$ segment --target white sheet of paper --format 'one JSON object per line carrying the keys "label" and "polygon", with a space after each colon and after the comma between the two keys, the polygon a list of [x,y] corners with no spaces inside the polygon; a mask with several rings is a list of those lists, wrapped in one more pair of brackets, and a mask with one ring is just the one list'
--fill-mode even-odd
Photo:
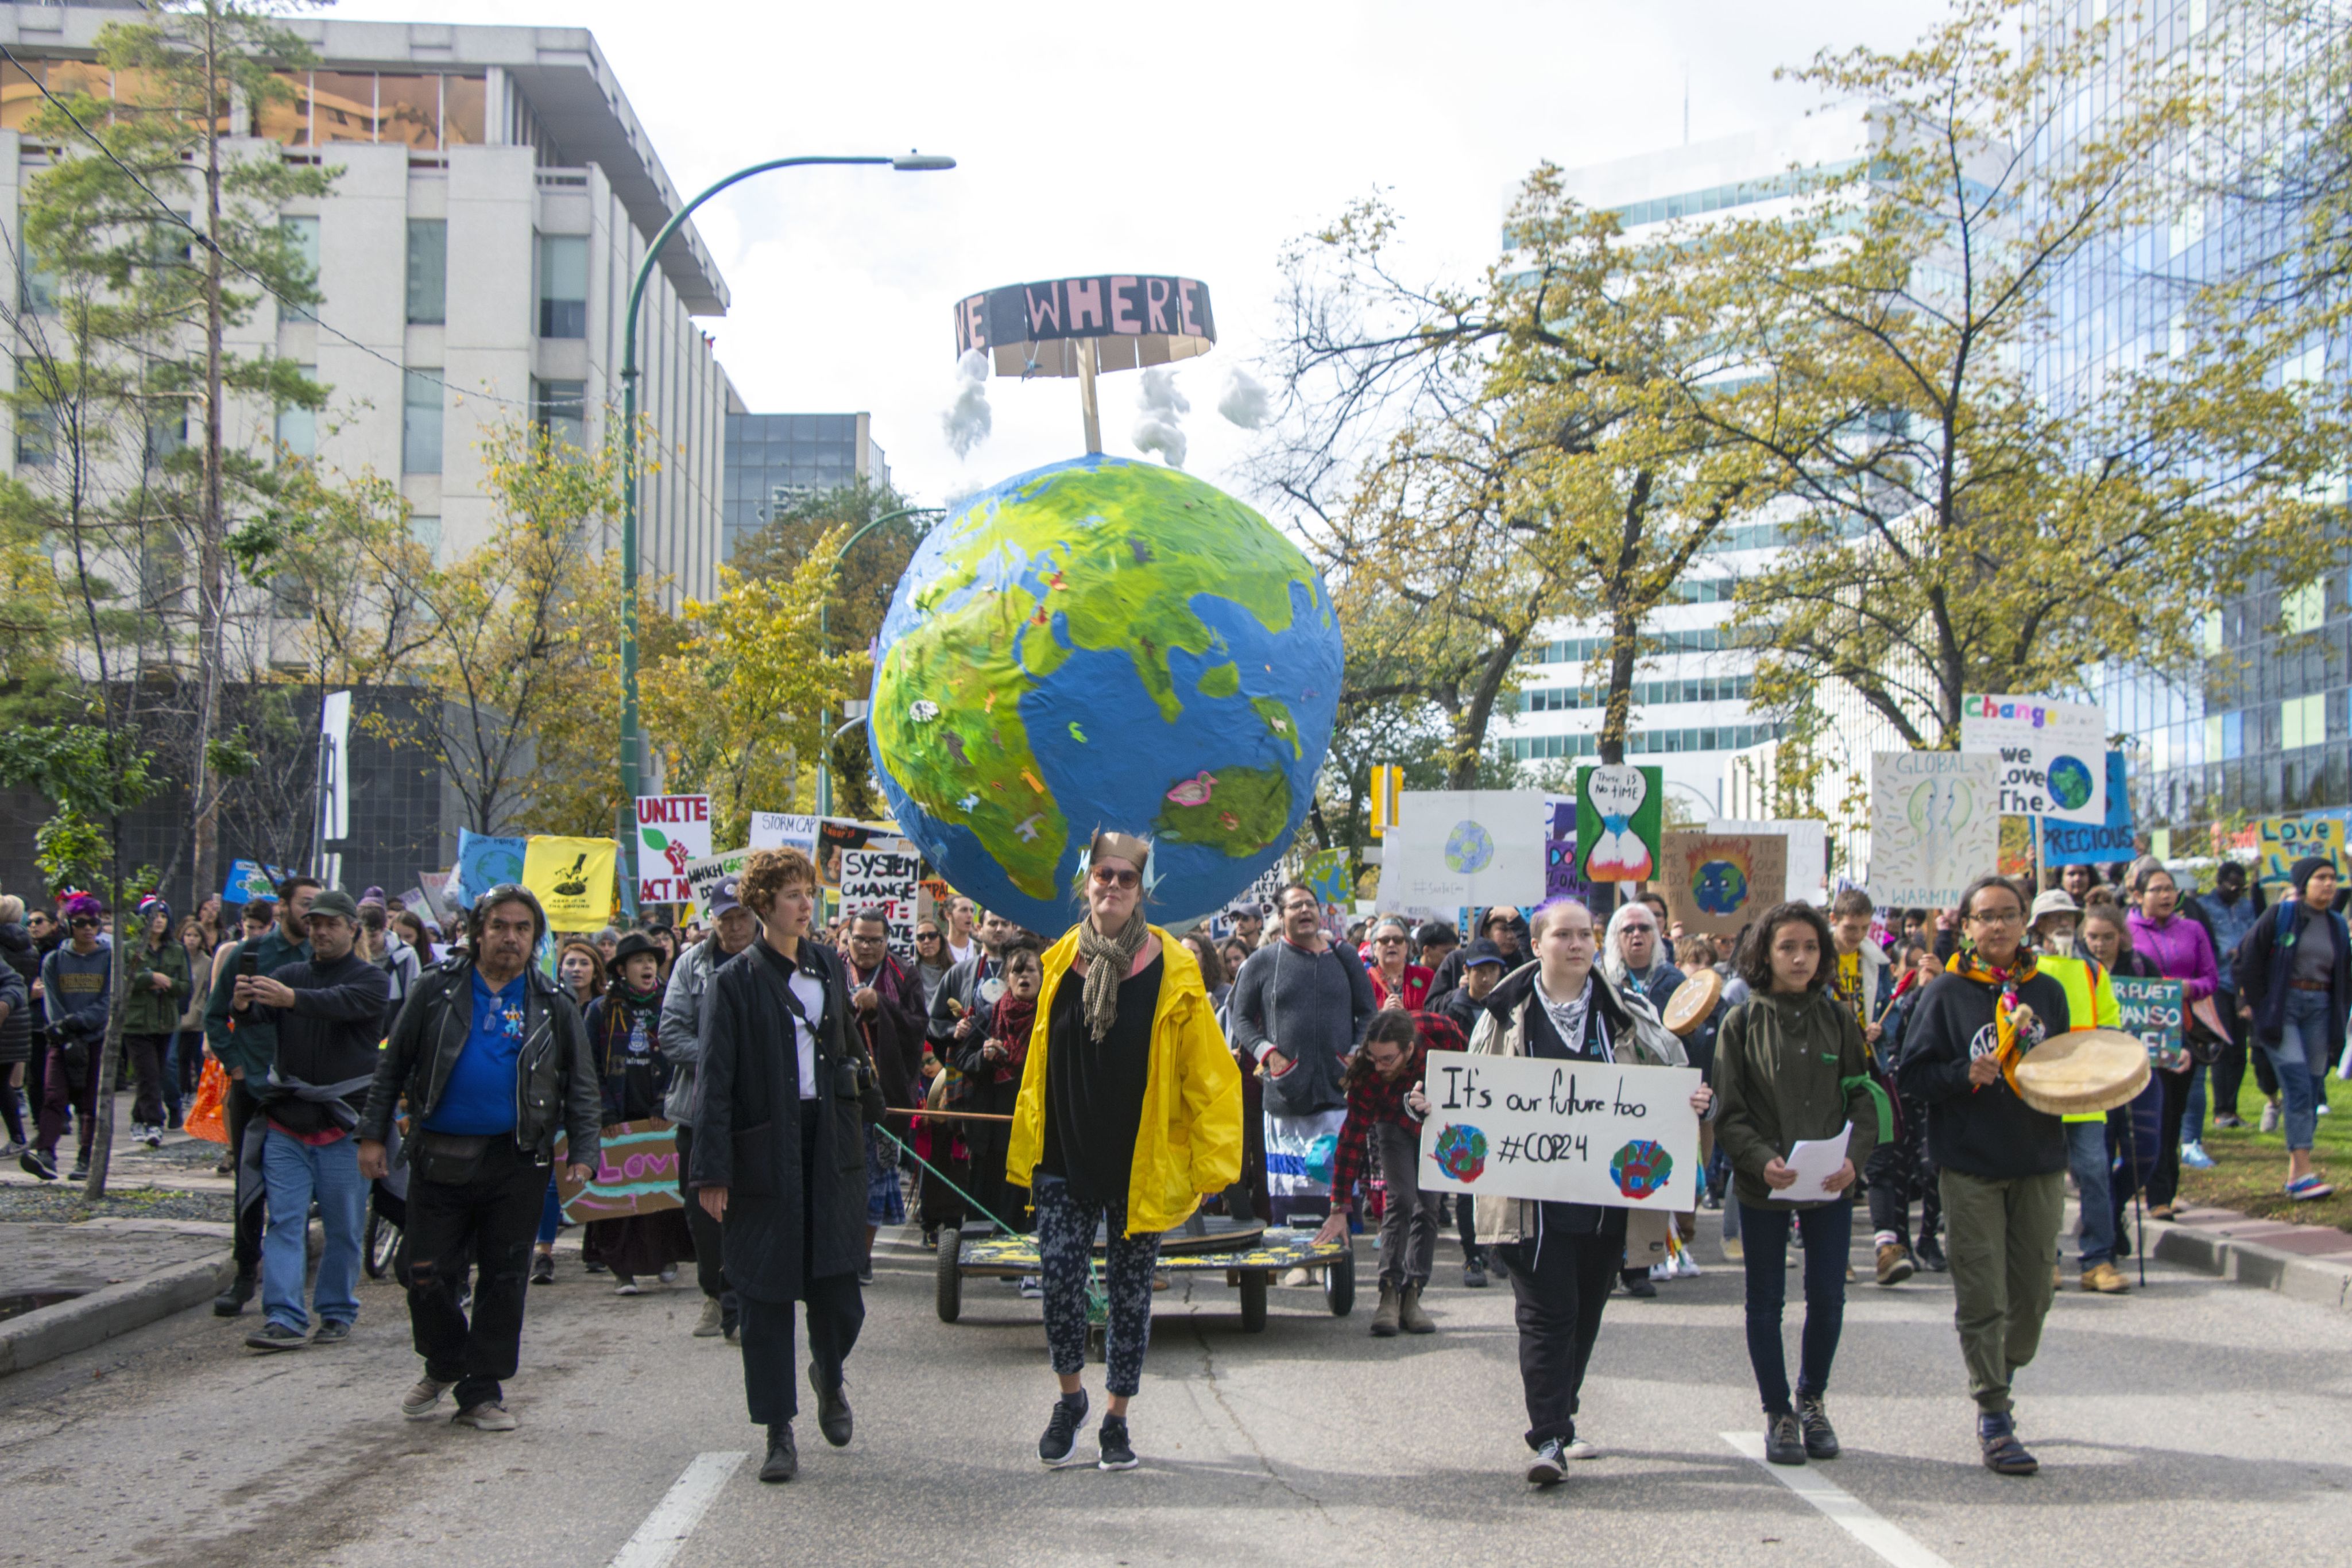
{"label": "white sheet of paper", "polygon": [[1824,1201],[1839,1197],[1822,1185],[1844,1162],[1852,1131],[1850,1122],[1835,1139],[1796,1142],[1783,1162],[1797,1175],[1797,1180],[1790,1186],[1773,1191],[1771,1197],[1778,1201]]}

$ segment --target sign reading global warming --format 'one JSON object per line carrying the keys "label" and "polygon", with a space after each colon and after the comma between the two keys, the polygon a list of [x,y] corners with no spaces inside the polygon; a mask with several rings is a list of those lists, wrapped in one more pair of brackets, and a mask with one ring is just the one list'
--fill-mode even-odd
{"label": "sign reading global warming", "polygon": [[1431,1109],[1422,1129],[1420,1175],[1423,1189],[1685,1212],[1697,1202],[1698,1120],[1688,1101],[1703,1078],[1699,1070],[1431,1051],[1423,1081]]}
{"label": "sign reading global warming", "polygon": [[690,862],[709,856],[712,851],[710,799],[707,794],[640,796],[634,801],[638,841],[638,904],[674,904],[687,902],[686,870]]}
{"label": "sign reading global warming", "polygon": [[1955,907],[1965,886],[1993,865],[1999,843],[1998,758],[1939,751],[1874,753],[1870,804],[1871,844],[1867,887],[1872,898],[1883,907],[1940,909]]}
{"label": "sign reading global warming", "polygon": [[2060,702],[2033,695],[1990,695],[1964,698],[1961,752],[1996,755],[2000,759],[2000,812],[2102,825],[2106,814],[2105,710],[2096,705]]}

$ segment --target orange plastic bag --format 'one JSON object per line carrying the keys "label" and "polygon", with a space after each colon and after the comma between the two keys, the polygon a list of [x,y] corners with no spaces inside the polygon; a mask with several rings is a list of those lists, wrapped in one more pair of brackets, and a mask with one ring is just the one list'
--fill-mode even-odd
{"label": "orange plastic bag", "polygon": [[206,1057],[196,1097],[184,1117],[184,1130],[193,1137],[225,1145],[229,1141],[223,1113],[228,1078],[217,1058]]}

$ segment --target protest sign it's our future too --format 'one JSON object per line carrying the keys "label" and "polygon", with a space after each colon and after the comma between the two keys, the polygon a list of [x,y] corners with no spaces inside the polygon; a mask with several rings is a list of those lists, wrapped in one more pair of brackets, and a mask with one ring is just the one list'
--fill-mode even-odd
{"label": "protest sign it's our future too", "polygon": [[1435,1051],[1428,1053],[1423,1085],[1431,1107],[1421,1132],[1421,1180],[1427,1188],[1612,1207],[1688,1210],[1697,1200],[1698,1119],[1688,1102],[1703,1077],[1698,1070]]}

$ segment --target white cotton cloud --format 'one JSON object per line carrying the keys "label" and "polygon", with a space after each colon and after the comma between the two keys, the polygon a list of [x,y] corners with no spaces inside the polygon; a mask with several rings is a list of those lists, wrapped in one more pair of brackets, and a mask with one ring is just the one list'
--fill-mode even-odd
{"label": "white cotton cloud", "polygon": [[1256,430],[1264,427],[1272,416],[1272,400],[1268,390],[1238,365],[1229,368],[1217,405],[1218,412],[1231,423],[1244,429]]}
{"label": "white cotton cloud", "polygon": [[940,417],[947,441],[959,458],[965,458],[992,433],[993,413],[987,399],[987,383],[992,371],[988,355],[980,349],[967,350],[958,361],[955,399]]}
{"label": "white cotton cloud", "polygon": [[1138,403],[1138,418],[1131,439],[1139,452],[1159,452],[1170,466],[1182,467],[1189,444],[1180,423],[1181,416],[1191,411],[1191,403],[1175,384],[1174,373],[1161,366],[1143,371]]}

